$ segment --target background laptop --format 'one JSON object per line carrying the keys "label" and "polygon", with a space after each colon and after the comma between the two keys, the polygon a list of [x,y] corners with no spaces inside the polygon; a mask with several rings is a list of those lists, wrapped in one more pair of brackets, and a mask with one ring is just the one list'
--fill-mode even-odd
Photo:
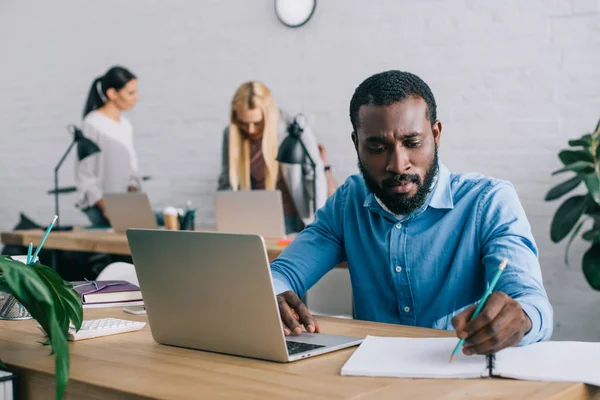
{"label": "background laptop", "polygon": [[277,190],[248,190],[244,191],[217,191],[214,198],[214,206],[217,231],[222,232],[257,234],[269,238],[280,238],[286,235],[281,192]]}
{"label": "background laptop", "polygon": [[127,236],[145,304],[153,338],[157,343],[281,362],[292,361],[360,344],[362,339],[333,335],[304,333],[286,338],[283,333],[281,321],[273,288],[264,240],[257,235],[232,234],[208,232],[145,230],[129,229]]}
{"label": "background laptop", "polygon": [[112,227],[115,232],[124,232],[129,228],[136,228],[157,229],[156,217],[146,194],[142,193],[123,193],[119,194],[103,194],[107,215],[110,221]]}

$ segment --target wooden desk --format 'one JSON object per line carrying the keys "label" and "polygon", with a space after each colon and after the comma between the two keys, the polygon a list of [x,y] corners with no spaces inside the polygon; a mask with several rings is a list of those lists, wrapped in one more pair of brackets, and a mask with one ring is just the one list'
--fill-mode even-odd
{"label": "wooden desk", "polygon": [[[93,230],[75,230],[73,231],[63,231],[51,232],[44,245],[44,249],[73,250],[73,251],[96,252],[123,255],[131,255],[130,251],[125,233],[118,233],[109,231]],[[7,244],[26,246],[32,241],[35,247],[40,243],[44,233],[42,230],[34,229],[30,230],[22,230],[0,233],[2,243]],[[282,252],[285,247],[277,244],[277,239],[265,239],[269,260],[273,260]]]}
{"label": "wooden desk", "polygon": [[[442,380],[343,377],[338,373],[355,348],[343,350],[320,356],[287,364],[282,364],[160,345],[154,343],[148,325],[142,331],[87,340],[69,344],[71,355],[71,372],[66,399],[123,399],[144,398],[167,399],[357,399],[427,399],[434,398],[455,399],[472,398],[495,399],[569,399],[598,397],[598,389],[579,383],[534,382],[498,379]],[[38,342],[42,337],[33,320],[21,321],[0,321],[0,358],[19,374],[23,398],[50,399],[54,396],[54,359],[48,356],[49,348],[41,346]],[[365,337],[366,335],[424,337],[447,336],[450,332],[322,317],[318,320],[325,332]],[[145,316],[135,316],[122,312],[120,308],[106,309],[85,309],[84,318],[88,319],[106,316],[147,321]]]}

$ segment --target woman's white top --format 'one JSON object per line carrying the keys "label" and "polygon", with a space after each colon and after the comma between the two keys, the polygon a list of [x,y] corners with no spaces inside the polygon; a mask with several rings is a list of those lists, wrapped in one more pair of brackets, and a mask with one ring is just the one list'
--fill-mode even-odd
{"label": "woman's white top", "polygon": [[139,173],[137,157],[133,145],[133,131],[131,123],[124,116],[120,116],[120,121],[118,122],[96,111],[92,111],[83,120],[83,133],[85,137],[91,140],[100,148],[100,152],[91,155],[76,163],[76,183],[79,195],[78,207],[84,209],[92,206],[103,197],[104,193],[126,193],[131,185],[141,189],[141,177]]}

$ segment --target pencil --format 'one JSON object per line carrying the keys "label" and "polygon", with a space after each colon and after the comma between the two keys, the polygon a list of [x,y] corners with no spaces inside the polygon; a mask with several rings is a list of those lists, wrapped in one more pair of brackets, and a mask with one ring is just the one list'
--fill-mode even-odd
{"label": "pencil", "polygon": [[26,264],[30,264],[32,255],[32,249],[33,245],[31,241],[28,247],[28,250]]}
{"label": "pencil", "polygon": [[[488,298],[493,291],[500,277],[508,262],[508,261],[505,257],[501,262],[496,273],[474,312],[471,317],[469,321],[472,321],[480,312]],[[455,348],[450,358],[450,363],[451,363],[462,347],[464,343],[465,339],[461,338]]]}
{"label": "pencil", "polygon": [[55,223],[58,217],[56,214],[48,227],[42,239],[33,256],[32,261],[36,259],[36,258],[39,254],[40,251]]}

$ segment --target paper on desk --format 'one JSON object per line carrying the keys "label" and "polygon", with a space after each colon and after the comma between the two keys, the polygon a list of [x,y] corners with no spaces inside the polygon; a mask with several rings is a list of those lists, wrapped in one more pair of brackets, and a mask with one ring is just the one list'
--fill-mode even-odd
{"label": "paper on desk", "polygon": [[478,355],[466,356],[461,353],[456,356],[452,364],[449,363],[449,358],[458,342],[457,338],[412,338],[367,336],[366,338],[342,368],[341,375],[414,378],[476,378],[489,375],[487,370],[486,357]]}
{"label": "paper on desk", "polygon": [[493,374],[502,377],[526,380],[582,382],[594,385],[600,386],[600,369],[598,365],[600,358],[600,343],[588,342],[549,341],[537,343],[522,347],[508,348],[497,353]]}

